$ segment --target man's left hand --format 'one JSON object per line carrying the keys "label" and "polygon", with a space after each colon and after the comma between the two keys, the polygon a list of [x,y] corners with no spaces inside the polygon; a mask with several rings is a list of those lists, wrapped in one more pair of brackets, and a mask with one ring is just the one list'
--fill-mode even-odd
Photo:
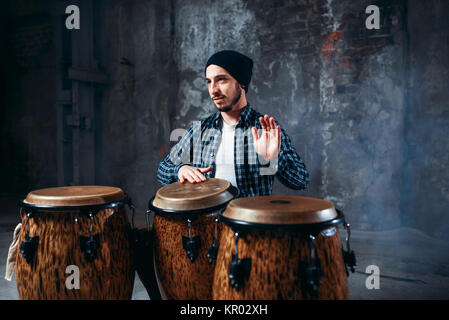
{"label": "man's left hand", "polygon": [[254,143],[255,150],[258,155],[273,160],[278,154],[280,150],[281,142],[281,135],[280,126],[275,124],[274,118],[267,115],[259,118],[262,129],[262,133],[260,138],[256,127],[252,127],[252,132]]}

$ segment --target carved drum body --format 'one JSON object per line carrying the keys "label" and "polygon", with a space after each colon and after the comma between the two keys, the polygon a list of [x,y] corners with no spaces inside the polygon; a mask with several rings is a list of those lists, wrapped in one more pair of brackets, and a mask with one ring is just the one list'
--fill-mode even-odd
{"label": "carved drum body", "polygon": [[20,237],[20,252],[17,258],[16,280],[19,299],[130,299],[133,291],[135,271],[132,265],[129,234],[129,225],[124,208],[125,195],[120,188],[94,186],[66,187],[42,189],[30,193],[21,204],[22,227]]}
{"label": "carved drum body", "polygon": [[218,222],[218,214],[238,192],[225,180],[213,178],[198,184],[187,183],[183,184],[177,182],[164,187],[159,190],[154,198],[150,200],[149,209],[155,213],[154,226],[155,238],[154,259],[159,288],[163,299],[188,300],[206,300],[212,298],[212,286],[215,267],[215,261],[218,250],[218,242],[221,228]]}
{"label": "carved drum body", "polygon": [[343,213],[337,213],[332,204],[326,201],[311,198],[288,196],[267,196],[263,197],[242,198],[231,201],[220,218],[224,223],[220,241],[220,249],[214,274],[213,299],[237,300],[282,299],[348,299],[348,290],[347,275],[337,224],[344,221]]}

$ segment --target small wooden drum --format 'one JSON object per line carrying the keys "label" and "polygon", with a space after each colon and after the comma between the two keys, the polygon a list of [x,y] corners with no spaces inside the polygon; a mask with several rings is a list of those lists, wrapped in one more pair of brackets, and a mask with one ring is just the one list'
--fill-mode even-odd
{"label": "small wooden drum", "polygon": [[218,212],[224,209],[228,202],[234,198],[238,192],[227,180],[211,178],[204,182],[193,184],[176,182],[161,188],[149,203],[149,209],[155,213],[154,225],[155,237],[155,247],[154,254],[156,274],[162,298],[180,300],[210,299],[212,294],[212,283],[218,246],[220,227],[218,223]]}
{"label": "small wooden drum", "polygon": [[219,219],[225,223],[222,230],[213,286],[213,299],[240,300],[252,300],[265,299],[269,300],[286,299],[348,299],[347,273],[336,225],[344,221],[343,213],[337,212],[331,203],[323,200],[294,196],[259,196],[261,197],[242,198],[231,201]]}
{"label": "small wooden drum", "polygon": [[70,186],[64,187],[42,189],[29,193],[24,201],[20,202],[22,222],[20,238],[20,252],[17,257],[16,282],[20,299],[130,299],[133,291],[135,272],[132,266],[128,221],[124,208],[126,197],[121,189],[112,187],[94,186]]}

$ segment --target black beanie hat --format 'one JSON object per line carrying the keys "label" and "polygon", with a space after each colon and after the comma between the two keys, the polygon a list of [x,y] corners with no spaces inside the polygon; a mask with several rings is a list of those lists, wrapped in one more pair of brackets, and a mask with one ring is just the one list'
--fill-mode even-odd
{"label": "black beanie hat", "polygon": [[211,56],[208,60],[206,64],[205,71],[209,65],[213,64],[219,66],[223,68],[237,80],[240,84],[245,85],[245,92],[248,92],[249,84],[251,80],[252,75],[253,61],[248,57],[236,51],[230,50],[224,50],[216,53]]}

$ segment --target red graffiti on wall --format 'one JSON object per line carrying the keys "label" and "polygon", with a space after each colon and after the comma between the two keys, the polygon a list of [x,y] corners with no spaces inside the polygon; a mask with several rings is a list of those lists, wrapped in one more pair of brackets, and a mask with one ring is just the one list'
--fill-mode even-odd
{"label": "red graffiti on wall", "polygon": [[365,56],[376,54],[380,48],[385,46],[390,42],[387,38],[391,36],[388,34],[382,37],[370,37],[368,34],[360,36],[360,34],[354,34],[351,28],[345,28],[346,23],[344,21],[340,21],[337,30],[328,35],[323,42],[321,48],[320,53],[324,61],[328,63],[332,61],[340,67],[350,67],[352,61],[359,59]]}
{"label": "red graffiti on wall", "polygon": [[335,50],[336,42],[342,39],[342,32],[338,31],[335,31],[328,36],[322,45],[320,53],[325,59],[330,60]]}

